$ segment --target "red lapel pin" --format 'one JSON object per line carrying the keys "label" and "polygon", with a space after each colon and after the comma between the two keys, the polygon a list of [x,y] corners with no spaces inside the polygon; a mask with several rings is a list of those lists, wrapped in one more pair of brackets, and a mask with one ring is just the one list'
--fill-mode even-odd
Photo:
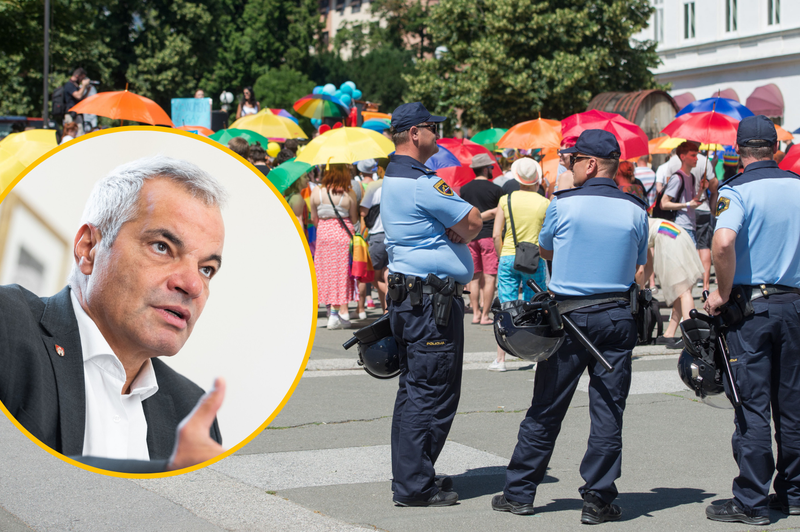
{"label": "red lapel pin", "polygon": [[60,356],[63,357],[65,356],[65,352],[63,348],[57,344],[55,346],[56,353]]}

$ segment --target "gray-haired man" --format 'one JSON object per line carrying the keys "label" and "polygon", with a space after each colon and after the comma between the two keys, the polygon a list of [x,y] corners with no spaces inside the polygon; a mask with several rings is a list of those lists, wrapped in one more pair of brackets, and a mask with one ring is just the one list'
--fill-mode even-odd
{"label": "gray-haired man", "polygon": [[[202,402],[203,390],[165,365],[158,357],[176,355],[188,338],[209,296],[209,284],[221,266],[224,230],[220,209],[226,194],[214,178],[190,163],[159,156],[125,164],[97,183],[89,199],[73,245],[74,264],[68,287],[53,297],[43,299],[16,285],[0,287],[0,400],[20,424],[46,445],[68,456],[95,456],[87,461],[99,467],[140,472],[182,468],[211,458],[221,452],[221,438],[214,416],[222,400],[225,384],[221,383]],[[196,414],[181,426],[180,445],[175,445],[178,425],[200,401]]]}

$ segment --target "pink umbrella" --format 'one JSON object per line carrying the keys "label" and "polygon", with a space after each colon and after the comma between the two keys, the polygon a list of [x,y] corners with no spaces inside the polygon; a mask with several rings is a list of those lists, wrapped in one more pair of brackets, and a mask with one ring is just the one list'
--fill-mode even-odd
{"label": "pink umbrella", "polygon": [[617,114],[594,110],[584,112],[569,116],[562,121],[562,134],[564,138],[571,136],[578,136],[584,131],[590,129],[601,129],[614,134],[621,148],[621,160],[628,160],[643,155],[649,155],[648,137],[640,127]]}
{"label": "pink umbrella", "polygon": [[486,148],[478,144],[466,139],[446,138],[442,138],[436,142],[447,149],[461,162],[462,166],[469,168],[473,157],[481,153],[488,154],[494,162],[492,173],[493,178],[502,175],[502,171],[494,154]]}

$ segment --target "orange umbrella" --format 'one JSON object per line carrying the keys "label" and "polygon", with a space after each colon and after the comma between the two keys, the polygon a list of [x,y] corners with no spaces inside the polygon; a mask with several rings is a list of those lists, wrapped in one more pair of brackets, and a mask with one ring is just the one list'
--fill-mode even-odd
{"label": "orange umbrella", "polygon": [[668,139],[671,138],[668,136],[662,136],[649,140],[648,145],[650,154],[667,154],[671,153],[671,149],[659,146]]}
{"label": "orange umbrella", "polygon": [[126,120],[157,125],[166,125],[174,127],[174,125],[165,111],[152,100],[125,90],[99,93],[83,100],[68,110],[78,113],[94,114],[114,119]]}
{"label": "orange umbrella", "polygon": [[197,126],[185,125],[183,126],[179,126],[176,128],[182,130],[192,132],[202,136],[206,136],[207,137],[214,134],[213,130],[206,128],[202,126]]}
{"label": "orange umbrella", "polygon": [[559,148],[561,140],[560,127],[560,122],[553,120],[539,119],[523,122],[515,125],[509,129],[497,143],[498,148],[533,149]]}
{"label": "orange umbrella", "polygon": [[792,142],[794,137],[792,133],[786,130],[780,126],[776,124],[775,126],[779,141],[788,142]]}

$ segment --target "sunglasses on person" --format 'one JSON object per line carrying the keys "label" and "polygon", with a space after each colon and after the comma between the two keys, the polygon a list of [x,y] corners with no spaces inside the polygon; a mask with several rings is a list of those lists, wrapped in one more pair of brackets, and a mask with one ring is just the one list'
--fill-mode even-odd
{"label": "sunglasses on person", "polygon": [[571,154],[570,156],[569,163],[569,168],[571,169],[573,168],[575,163],[581,160],[586,159],[590,159],[593,157],[589,156],[579,156],[575,154]]}
{"label": "sunglasses on person", "polygon": [[432,124],[419,124],[415,127],[420,128],[426,128],[436,135],[438,131],[438,124],[434,123]]}

